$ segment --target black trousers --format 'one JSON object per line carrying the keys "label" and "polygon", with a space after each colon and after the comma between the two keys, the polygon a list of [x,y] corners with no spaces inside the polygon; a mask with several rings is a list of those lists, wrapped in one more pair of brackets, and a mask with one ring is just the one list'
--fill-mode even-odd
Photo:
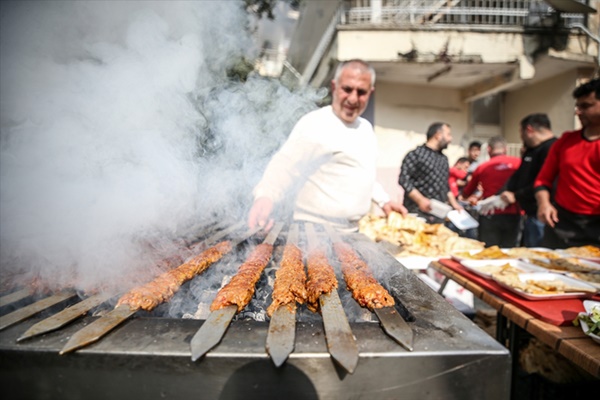
{"label": "black trousers", "polygon": [[494,245],[504,248],[518,247],[518,240],[520,232],[520,222],[521,216],[518,214],[499,214],[497,215],[479,215],[478,240],[484,242],[487,248]]}
{"label": "black trousers", "polygon": [[545,226],[542,242],[542,246],[553,249],[563,249],[569,247],[588,245],[595,245],[600,246],[600,215],[585,215],[572,213],[555,204],[558,214],[559,221],[553,228],[548,225]]}

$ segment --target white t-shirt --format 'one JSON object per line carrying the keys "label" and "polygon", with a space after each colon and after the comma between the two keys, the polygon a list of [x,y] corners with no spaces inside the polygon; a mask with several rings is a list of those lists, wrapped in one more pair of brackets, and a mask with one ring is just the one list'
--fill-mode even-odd
{"label": "white t-shirt", "polygon": [[268,165],[262,179],[254,190],[254,197],[269,197],[276,203],[282,200],[296,184],[301,185],[295,200],[294,219],[318,223],[329,223],[341,230],[356,230],[358,220],[369,211],[372,199],[379,203],[387,202],[389,198],[381,186],[375,182],[376,169],[377,147],[376,137],[371,124],[360,116],[353,124],[346,124],[335,115],[331,106],[327,106],[303,116],[295,126],[288,139],[275,155]]}

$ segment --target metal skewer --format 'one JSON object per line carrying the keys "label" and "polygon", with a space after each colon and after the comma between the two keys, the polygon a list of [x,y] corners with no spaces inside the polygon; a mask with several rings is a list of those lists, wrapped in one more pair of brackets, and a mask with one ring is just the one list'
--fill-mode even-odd
{"label": "metal skewer", "polygon": [[72,321],[80,317],[85,315],[88,311],[109,299],[113,295],[104,293],[91,296],[65,309],[60,312],[49,317],[33,325],[17,339],[17,342],[58,329]]}
{"label": "metal skewer", "polygon": [[[357,365],[359,358],[358,347],[338,294],[336,290],[332,290],[329,294],[322,294],[319,298],[320,305],[325,331],[328,350],[333,359],[337,361],[347,372],[353,373]],[[318,239],[316,233],[312,224],[306,223],[305,228],[309,244],[309,252],[318,247]]]}
{"label": "metal skewer", "polygon": [[26,319],[48,308],[59,303],[75,296],[76,292],[72,290],[66,290],[40,300],[34,303],[14,311],[4,316],[0,317],[0,330],[2,330]]}
{"label": "metal skewer", "polygon": [[[271,316],[266,343],[266,349],[276,367],[281,366],[289,356],[294,348],[296,320],[296,301],[289,304],[280,305]],[[299,228],[297,224],[293,224],[288,232],[287,244],[297,246],[299,237]]]}
{"label": "metal skewer", "polygon": [[[103,336],[135,314],[139,310],[131,310],[129,306],[119,306],[84,328],[74,334],[64,347],[58,354],[64,354],[88,345],[98,340]],[[240,226],[237,224],[228,229],[220,232],[207,239],[207,242],[213,243],[222,238]],[[254,234],[258,230],[254,230],[246,233],[240,238],[233,242],[232,248]]]}
{"label": "metal skewer", "polygon": [[8,294],[4,296],[0,297],[0,307],[1,307],[14,303],[23,299],[31,295],[33,293],[28,289],[21,289],[21,290]]}
{"label": "metal skewer", "polygon": [[[190,344],[191,348],[191,358],[193,363],[203,356],[221,341],[231,321],[237,312],[237,305],[231,305],[215,311],[213,310],[203,324],[193,337]],[[263,242],[267,244],[274,244],[277,237],[283,226],[283,223],[277,223],[271,230]]]}
{"label": "metal skewer", "polygon": [[[376,308],[373,310],[378,318],[383,329],[389,336],[406,349],[413,352],[413,343],[414,333],[408,324],[401,316],[394,307],[384,307],[382,308]],[[342,242],[342,240],[337,232],[336,232],[329,226],[324,226],[328,234],[333,242]]]}

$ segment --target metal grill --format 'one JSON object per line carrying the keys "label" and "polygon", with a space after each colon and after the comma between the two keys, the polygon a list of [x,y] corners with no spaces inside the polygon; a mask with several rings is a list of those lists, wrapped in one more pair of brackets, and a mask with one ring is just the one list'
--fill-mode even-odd
{"label": "metal grill", "polygon": [[[273,365],[265,348],[269,327],[269,322],[243,318],[233,320],[219,343],[197,362],[190,361],[192,338],[209,320],[167,318],[142,312],[121,324],[97,342],[68,354],[58,355],[72,336],[103,318],[88,315],[54,331],[17,343],[19,336],[34,325],[64,308],[63,302],[42,313],[0,331],[0,384],[7,388],[12,398],[102,399],[141,398],[147,399],[174,398],[300,398],[304,399],[333,398],[381,399],[388,398],[426,399],[454,397],[464,399],[507,398],[510,378],[510,359],[508,351],[430,289],[409,270],[403,267],[385,250],[360,234],[343,239],[359,251],[361,256],[386,267],[387,277],[383,278],[400,314],[407,319],[414,334],[414,350],[407,351],[388,335],[376,320],[349,322],[358,352],[358,363],[352,374],[333,361],[325,320],[297,321],[293,352],[279,369]],[[341,297],[347,297],[347,291],[341,283],[338,291]],[[472,384],[474,375],[484,384]],[[3,315],[11,310],[1,309]]]}

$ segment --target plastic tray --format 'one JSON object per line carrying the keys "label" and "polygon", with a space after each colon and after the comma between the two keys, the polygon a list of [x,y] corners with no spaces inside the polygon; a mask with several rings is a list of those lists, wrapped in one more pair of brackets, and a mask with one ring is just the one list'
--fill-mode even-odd
{"label": "plastic tray", "polygon": [[551,294],[535,294],[527,293],[521,290],[517,289],[498,280],[494,279],[499,285],[527,299],[532,300],[562,299],[579,298],[585,298],[590,297],[597,291],[595,287],[579,280],[574,279],[561,274],[540,272],[535,272],[533,273],[527,273],[519,274],[519,279],[523,282],[530,280],[557,280],[571,286],[586,289],[591,292],[574,292]]}
{"label": "plastic tray", "polygon": [[492,278],[491,272],[486,271],[486,266],[501,266],[507,264],[514,268],[519,269],[521,273],[542,272],[547,272],[543,267],[539,267],[519,260],[512,260],[463,260],[461,263],[464,267],[476,274],[486,278]]}

